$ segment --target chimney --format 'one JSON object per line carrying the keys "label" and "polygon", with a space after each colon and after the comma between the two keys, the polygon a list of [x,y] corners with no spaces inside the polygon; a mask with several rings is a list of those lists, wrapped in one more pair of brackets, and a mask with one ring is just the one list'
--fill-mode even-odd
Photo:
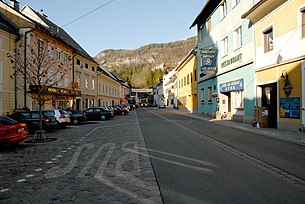
{"label": "chimney", "polygon": [[48,17],[45,13],[44,15],[44,10],[42,8],[39,13],[41,13],[39,14],[46,18],[48,18]]}
{"label": "chimney", "polygon": [[12,8],[13,6],[14,10],[18,11],[19,13],[19,2],[16,0],[10,0],[11,6]]}

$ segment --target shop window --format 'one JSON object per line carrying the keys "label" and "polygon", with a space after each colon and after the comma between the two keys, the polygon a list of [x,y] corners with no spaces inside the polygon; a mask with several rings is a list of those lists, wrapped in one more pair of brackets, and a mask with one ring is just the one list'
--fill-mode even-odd
{"label": "shop window", "polygon": [[205,90],[203,87],[200,91],[200,99],[201,103],[204,103],[205,102],[204,93],[205,95]]}
{"label": "shop window", "polygon": [[244,108],[244,100],[243,91],[235,91],[237,92],[232,92],[232,96],[234,97],[234,108]]}
{"label": "shop window", "polygon": [[208,103],[212,103],[212,87],[208,87]]}
{"label": "shop window", "polygon": [[264,37],[264,49],[265,53],[270,51],[273,50],[273,28],[269,28],[269,29],[264,32],[263,31]]}

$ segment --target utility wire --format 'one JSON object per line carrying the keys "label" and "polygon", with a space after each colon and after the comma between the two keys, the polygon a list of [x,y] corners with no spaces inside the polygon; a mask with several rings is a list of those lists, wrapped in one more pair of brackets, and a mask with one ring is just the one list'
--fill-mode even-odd
{"label": "utility wire", "polygon": [[92,10],[81,16],[70,22],[65,24],[62,26],[61,26],[62,28],[71,24],[88,15],[102,8],[103,7],[104,7],[114,1],[115,0],[111,0],[102,5]]}

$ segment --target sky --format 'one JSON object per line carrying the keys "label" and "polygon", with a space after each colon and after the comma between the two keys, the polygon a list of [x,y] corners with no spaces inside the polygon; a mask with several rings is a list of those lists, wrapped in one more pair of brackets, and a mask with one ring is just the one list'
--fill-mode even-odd
{"label": "sky", "polygon": [[[87,1],[83,0],[19,0],[21,9],[26,4],[37,11],[43,10],[44,12],[52,22],[61,27],[71,36],[94,58],[100,52],[107,49],[136,49],[152,43],[166,43],[189,38],[197,35],[196,28],[188,29],[204,6],[206,0],[111,0],[91,0]],[[76,19],[86,14],[88,15],[78,20]],[[87,13],[96,9],[97,10],[89,14]],[[76,21],[70,24],[74,19]]]}

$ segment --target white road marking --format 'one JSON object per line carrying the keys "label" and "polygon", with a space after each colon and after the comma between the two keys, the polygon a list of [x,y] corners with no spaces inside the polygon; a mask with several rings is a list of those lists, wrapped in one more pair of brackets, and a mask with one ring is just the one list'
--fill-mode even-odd
{"label": "white road marking", "polygon": [[1,193],[3,193],[9,191],[11,189],[6,188],[5,189],[1,189],[0,192]]}
{"label": "white road marking", "polygon": [[21,179],[17,180],[17,182],[25,182],[27,180],[25,179]]}
{"label": "white road marking", "polygon": [[32,174],[28,174],[30,175],[26,175],[26,178],[34,177],[34,175]]}

